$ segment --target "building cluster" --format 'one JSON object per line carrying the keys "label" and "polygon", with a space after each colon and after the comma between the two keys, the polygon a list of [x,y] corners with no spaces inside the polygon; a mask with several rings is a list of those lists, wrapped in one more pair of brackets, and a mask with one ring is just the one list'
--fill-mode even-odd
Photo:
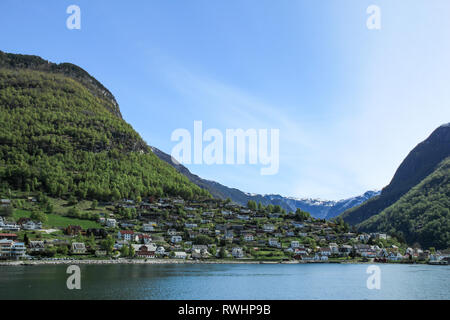
{"label": "building cluster", "polygon": [[[218,258],[250,259],[279,258],[309,262],[324,262],[334,259],[353,258],[357,257],[382,262],[415,260],[444,261],[450,256],[447,252],[433,252],[416,248],[400,248],[390,242],[390,236],[384,233],[359,233],[339,223],[279,212],[268,212],[264,210],[250,209],[230,202],[214,199],[187,201],[177,198],[162,198],[158,200],[151,199],[138,203],[131,199],[109,204],[109,209],[102,213],[99,218],[100,228],[85,229],[77,225],[68,225],[63,229],[64,237],[28,242],[17,242],[17,232],[42,229],[42,224],[23,217],[15,222],[0,220],[0,258],[6,259],[21,258],[28,256],[37,256],[51,247],[66,246],[70,255],[120,256],[123,252],[123,246],[129,248],[135,258],[213,259]],[[108,252],[100,244],[107,238],[113,238],[112,252]],[[128,210],[135,213],[132,218],[124,218],[123,212]],[[82,240],[88,238],[95,239],[94,243]]]}

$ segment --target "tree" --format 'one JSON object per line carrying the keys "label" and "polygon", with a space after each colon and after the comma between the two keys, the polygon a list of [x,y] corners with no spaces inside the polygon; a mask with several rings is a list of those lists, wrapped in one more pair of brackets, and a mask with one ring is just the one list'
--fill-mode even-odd
{"label": "tree", "polygon": [[206,235],[200,234],[194,239],[194,243],[200,245],[206,245],[211,244],[215,241],[213,239]]}
{"label": "tree", "polygon": [[221,247],[220,251],[219,252],[219,257],[222,259],[226,258],[227,256],[226,252],[225,247]]}
{"label": "tree", "polygon": [[258,210],[259,212],[263,212],[264,210],[264,208],[261,202],[259,202],[258,205]]}
{"label": "tree", "polygon": [[256,210],[257,206],[256,202],[252,200],[249,200],[247,204],[247,208],[251,210]]}
{"label": "tree", "polygon": [[29,239],[27,233],[25,233],[24,236],[24,241],[25,245],[27,245],[28,247],[29,243]]}
{"label": "tree", "polygon": [[78,202],[77,198],[73,195],[71,195],[68,200],[68,204],[71,206],[76,205]]}
{"label": "tree", "polygon": [[309,219],[311,217],[309,213],[300,209],[301,208],[297,208],[295,214],[295,219],[300,221],[304,221]]}
{"label": "tree", "polygon": [[86,240],[86,244],[91,250],[95,249],[96,244],[94,235],[92,233]]}
{"label": "tree", "polygon": [[53,213],[54,207],[52,203],[48,203],[45,209],[46,212],[50,214]]}
{"label": "tree", "polygon": [[116,201],[120,199],[121,197],[120,191],[116,188],[114,188],[111,197],[112,195],[113,200]]}
{"label": "tree", "polygon": [[91,204],[91,209],[94,210],[96,209],[98,205],[98,201],[94,199]]}
{"label": "tree", "polygon": [[46,214],[40,211],[33,211],[30,216],[32,220],[40,221],[42,223],[46,223],[48,220],[48,218]]}
{"label": "tree", "polygon": [[130,255],[130,251],[128,246],[127,245],[123,245],[120,251],[121,253],[121,257],[128,257]]}
{"label": "tree", "polygon": [[7,217],[11,217],[13,214],[13,208],[11,206],[8,206],[0,208],[0,216]]}
{"label": "tree", "polygon": [[103,240],[101,242],[101,248],[107,252],[109,254],[113,251],[115,242],[111,235],[107,235],[107,237]]}
{"label": "tree", "polygon": [[130,257],[134,257],[135,255],[135,250],[134,248],[130,243],[129,248],[129,255]]}
{"label": "tree", "polygon": [[71,217],[80,218],[81,216],[81,212],[75,207],[71,207],[68,211],[67,215]]}
{"label": "tree", "polygon": [[57,252],[62,255],[67,255],[69,251],[68,246],[64,245],[62,245],[57,248]]}

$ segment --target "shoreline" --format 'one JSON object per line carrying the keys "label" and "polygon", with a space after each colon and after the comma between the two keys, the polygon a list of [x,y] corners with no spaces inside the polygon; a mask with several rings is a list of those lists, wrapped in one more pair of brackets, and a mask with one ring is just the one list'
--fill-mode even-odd
{"label": "shoreline", "polygon": [[143,265],[147,264],[151,265],[158,264],[298,264],[303,264],[305,263],[295,261],[293,262],[289,261],[285,262],[268,261],[240,260],[235,261],[231,260],[221,261],[223,260],[192,260],[170,259],[159,259],[137,260],[130,259],[104,260],[65,260],[47,261],[43,260],[31,261],[10,261],[0,262],[0,266],[24,266],[47,265],[74,265],[78,264],[83,265],[96,265],[119,264],[136,264]]}
{"label": "shoreline", "polygon": [[387,264],[420,264],[418,263],[392,263],[386,262],[386,263],[354,261],[331,262],[321,261],[277,261],[266,261],[244,260],[191,260],[169,259],[159,259],[137,260],[133,259],[101,260],[90,260],[62,260],[48,261],[44,260],[30,261],[8,261],[0,262],[0,267],[5,266],[27,266],[50,265],[98,265],[121,264],[137,264],[141,265],[170,264],[378,264],[382,265]]}

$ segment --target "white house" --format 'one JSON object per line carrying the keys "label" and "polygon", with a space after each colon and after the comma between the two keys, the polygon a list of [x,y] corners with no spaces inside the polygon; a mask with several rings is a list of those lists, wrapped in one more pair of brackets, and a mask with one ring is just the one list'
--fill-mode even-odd
{"label": "white house", "polygon": [[263,227],[263,231],[268,232],[273,232],[275,230],[275,226],[271,224],[264,224]]}
{"label": "white house", "polygon": [[187,256],[186,252],[174,252],[174,258],[177,259],[186,259],[187,257]]}
{"label": "white house", "polygon": [[29,244],[29,248],[30,252],[41,252],[45,250],[45,246],[43,241],[30,241]]}
{"label": "white house", "polygon": [[278,241],[278,239],[274,238],[270,238],[268,242],[269,246],[274,247],[280,248],[281,246],[281,245]]}
{"label": "white house", "polygon": [[40,230],[42,227],[42,223],[40,222],[34,222],[30,220],[23,224],[22,225],[23,229],[28,230]]}
{"label": "white house", "polygon": [[25,256],[26,250],[25,244],[20,242],[16,242],[12,240],[5,239],[1,239],[3,240],[0,240],[0,257],[6,259],[17,259],[21,258]]}
{"label": "white house", "polygon": [[222,210],[222,212],[221,212],[224,217],[226,217],[233,216],[234,214],[232,211]]}
{"label": "white house", "polygon": [[295,254],[298,255],[306,255],[308,254],[308,250],[306,248],[302,247],[298,248],[297,247],[294,251]]}
{"label": "white house", "polygon": [[11,205],[11,200],[9,199],[2,199],[1,198],[0,203],[2,207],[7,207]]}
{"label": "white house", "polygon": [[320,252],[321,256],[330,256],[331,254],[331,249],[328,247],[322,247],[321,249],[320,247]]}
{"label": "white house", "polygon": [[387,235],[384,233],[372,233],[371,236],[377,239],[382,239],[386,240],[387,239]]}
{"label": "white house", "polygon": [[135,241],[140,243],[149,244],[152,240],[152,238],[147,234],[138,234],[137,236],[136,234]]}
{"label": "white house", "polygon": [[300,244],[299,241],[291,241],[291,248],[292,248],[296,249],[294,248],[299,248]]}
{"label": "white house", "polygon": [[374,251],[368,251],[361,254],[362,257],[371,258],[375,258],[377,257],[377,253]]}
{"label": "white house", "polygon": [[72,244],[71,249],[72,253],[77,254],[84,254],[86,251],[85,244],[83,243],[75,242],[73,243]]}
{"label": "white house", "polygon": [[135,239],[134,235],[134,231],[130,230],[119,230],[117,234],[117,238],[120,240],[131,241]]}
{"label": "white house", "polygon": [[351,245],[341,245],[341,247],[339,249],[340,254],[344,256],[346,256],[350,254],[352,252],[353,248]]}
{"label": "white house", "polygon": [[393,261],[398,261],[403,259],[403,256],[399,253],[397,253],[391,252],[388,257],[388,260]]}
{"label": "white house", "polygon": [[134,247],[135,254],[137,257],[146,258],[154,258],[157,247],[155,244],[151,243],[147,244],[133,244],[133,249]]}
{"label": "white house", "polygon": [[232,247],[232,256],[235,258],[242,258],[244,257],[244,253],[242,248],[238,247],[234,247],[233,249]]}
{"label": "white house", "polygon": [[232,230],[227,230],[226,232],[225,230],[224,239],[224,240],[233,241],[234,237],[234,234]]}
{"label": "white house", "polygon": [[330,243],[329,246],[331,253],[332,254],[338,254],[339,252],[339,248],[337,244],[335,243]]}
{"label": "white house", "polygon": [[174,243],[178,243],[182,241],[182,237],[178,235],[175,235],[171,237],[171,242]]}
{"label": "white house", "polygon": [[0,228],[4,230],[15,231],[20,231],[20,226],[14,223],[3,223],[0,227],[2,227]]}
{"label": "white house", "polygon": [[328,256],[326,255],[317,255],[316,253],[315,258],[315,260],[322,261],[328,261]]}
{"label": "white house", "polygon": [[245,233],[244,236],[244,240],[247,241],[254,241],[254,237],[253,234],[249,233]]}
{"label": "white house", "polygon": [[160,246],[158,248],[157,246],[156,253],[156,254],[160,255],[164,255],[165,254],[165,250],[164,247]]}
{"label": "white house", "polygon": [[295,228],[303,228],[304,224],[299,222],[293,221],[292,224],[294,227]]}
{"label": "white house", "polygon": [[117,221],[114,219],[108,218],[106,221],[106,226],[110,228],[115,228],[117,224]]}
{"label": "white house", "polygon": [[154,225],[149,223],[147,224],[143,224],[143,231],[146,232],[150,232],[155,230]]}
{"label": "white house", "polygon": [[167,235],[172,236],[176,235],[177,233],[178,232],[174,229],[168,229],[167,234]]}
{"label": "white house", "polygon": [[362,233],[364,234],[360,234],[358,237],[359,241],[363,242],[367,242],[370,238],[370,235],[368,234]]}

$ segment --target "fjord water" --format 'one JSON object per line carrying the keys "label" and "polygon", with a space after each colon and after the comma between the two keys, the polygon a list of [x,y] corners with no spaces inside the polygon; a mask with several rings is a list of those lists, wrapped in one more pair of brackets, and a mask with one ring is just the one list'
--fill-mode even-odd
{"label": "fjord water", "polygon": [[358,264],[297,264],[293,265],[267,264],[176,264],[172,265],[81,265],[81,290],[68,290],[66,286],[67,274],[66,265],[17,266],[0,266],[0,299],[224,299],[446,299],[450,299],[450,266],[411,265],[378,265],[381,269],[381,289],[367,290],[366,281],[369,276],[366,272],[368,265]]}

